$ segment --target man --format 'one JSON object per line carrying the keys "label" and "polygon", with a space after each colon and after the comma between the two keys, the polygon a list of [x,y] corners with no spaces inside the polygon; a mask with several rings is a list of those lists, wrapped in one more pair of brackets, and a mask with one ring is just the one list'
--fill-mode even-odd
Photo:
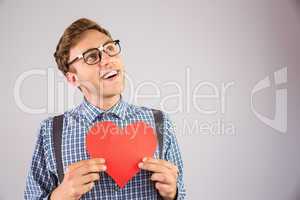
{"label": "man", "polygon": [[123,189],[119,188],[110,176],[106,172],[106,166],[104,158],[92,159],[87,155],[84,141],[89,128],[98,121],[112,121],[121,128],[135,121],[142,120],[153,127],[156,127],[151,109],[132,105],[125,102],[121,96],[124,86],[124,68],[120,52],[120,44],[119,40],[113,40],[109,32],[91,20],[82,18],[76,21],[67,28],[60,39],[54,55],[59,68],[64,74],[70,84],[80,89],[84,97],[83,102],[77,107],[64,113],[63,129],[62,133],[61,150],[64,173],[63,181],[58,185],[58,176],[52,137],[53,131],[53,118],[51,117],[42,122],[26,184],[24,199],[76,200],[81,199],[163,199],[169,200],[174,199],[185,199],[185,190],[183,180],[183,165],[178,144],[176,140],[172,123],[164,112],[163,147],[163,157],[158,159],[158,149],[152,158],[145,158],[137,166],[142,170],[129,181]]}

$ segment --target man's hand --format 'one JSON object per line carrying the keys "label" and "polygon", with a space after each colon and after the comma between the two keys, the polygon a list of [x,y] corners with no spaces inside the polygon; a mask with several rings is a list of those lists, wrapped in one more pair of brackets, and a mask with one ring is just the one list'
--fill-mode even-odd
{"label": "man's hand", "polygon": [[177,191],[177,184],[178,170],[177,166],[176,166],[169,162],[164,160],[159,160],[151,158],[145,158],[144,157],[143,162],[139,163],[139,168],[150,171],[154,172],[151,177],[151,180],[156,182],[155,185],[156,189],[158,190],[160,195],[166,200],[171,200],[175,199]]}
{"label": "man's hand", "polygon": [[83,160],[72,164],[68,166],[67,171],[61,184],[52,192],[50,200],[76,200],[80,199],[82,195],[83,195],[89,191],[94,187],[94,182],[100,179],[99,172],[106,170],[105,160],[101,158],[97,159]]}

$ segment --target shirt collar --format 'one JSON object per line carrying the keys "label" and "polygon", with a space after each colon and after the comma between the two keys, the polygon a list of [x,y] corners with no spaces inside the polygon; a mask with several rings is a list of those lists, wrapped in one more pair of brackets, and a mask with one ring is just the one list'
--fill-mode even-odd
{"label": "shirt collar", "polygon": [[94,122],[95,119],[100,115],[104,113],[108,114],[109,113],[110,113],[120,118],[120,119],[124,119],[126,114],[127,103],[124,101],[123,100],[122,96],[121,96],[119,101],[113,106],[110,109],[106,110],[101,109],[96,106],[92,104],[85,98],[84,99],[83,104],[82,102],[81,107],[82,113],[84,116],[89,122],[90,123]]}

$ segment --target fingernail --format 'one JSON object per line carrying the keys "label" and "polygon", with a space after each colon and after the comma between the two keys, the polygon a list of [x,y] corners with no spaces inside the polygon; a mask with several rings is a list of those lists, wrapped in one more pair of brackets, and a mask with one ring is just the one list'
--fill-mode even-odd
{"label": "fingernail", "polygon": [[90,186],[90,188],[91,190],[94,186],[94,182],[92,182]]}
{"label": "fingernail", "polygon": [[103,168],[104,172],[107,168],[106,165],[104,165]]}
{"label": "fingernail", "polygon": [[147,157],[144,157],[142,160],[144,163],[147,159]]}
{"label": "fingernail", "polygon": [[142,168],[143,164],[144,163],[139,163],[138,166],[140,168]]}

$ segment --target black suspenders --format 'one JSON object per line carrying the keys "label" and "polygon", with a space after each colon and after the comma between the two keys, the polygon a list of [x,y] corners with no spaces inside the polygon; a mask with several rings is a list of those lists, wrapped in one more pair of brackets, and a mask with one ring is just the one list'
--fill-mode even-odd
{"label": "black suspenders", "polygon": [[[63,164],[62,159],[62,152],[61,148],[62,144],[62,135],[63,121],[64,115],[58,115],[60,116],[55,116],[53,119],[53,141],[54,151],[59,182],[60,184],[63,180],[64,176]],[[152,109],[153,117],[154,115],[156,133],[157,133],[158,146],[159,150],[159,158],[162,159],[163,157],[163,115],[161,111],[160,110]]]}
{"label": "black suspenders", "polygon": [[159,150],[159,158],[162,159],[163,157],[163,115],[161,111],[159,110],[152,109],[152,112],[154,116],[155,123],[155,127],[157,135],[158,144]]}
{"label": "black suspenders", "polygon": [[62,160],[61,146],[62,140],[62,135],[63,121],[64,115],[58,115],[60,116],[55,116],[53,119],[53,144],[55,157],[57,173],[58,173],[59,183],[61,183],[63,179],[64,175],[63,165]]}

